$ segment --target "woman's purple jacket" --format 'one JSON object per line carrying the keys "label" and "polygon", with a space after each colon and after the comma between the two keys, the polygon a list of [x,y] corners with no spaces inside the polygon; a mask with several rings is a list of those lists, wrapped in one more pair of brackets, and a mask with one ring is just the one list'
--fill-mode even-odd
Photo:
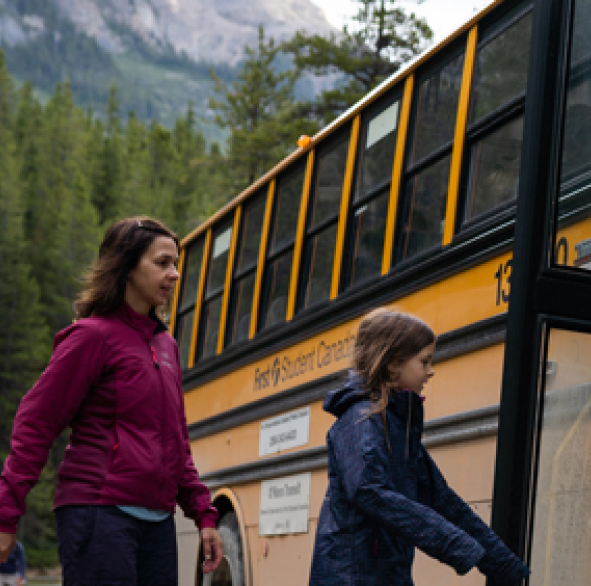
{"label": "woman's purple jacket", "polygon": [[19,519],[25,512],[25,497],[36,482],[56,438],[68,425],[73,430],[59,470],[54,508],[76,504],[109,505],[133,505],[172,512],[177,502],[187,517],[194,519],[199,528],[215,526],[218,514],[211,504],[209,490],[200,481],[192,459],[186,423],[177,344],[158,319],[135,313],[126,303],[111,316],[81,319],[55,336],[53,354],[47,367],[34,386],[23,398],[14,422],[10,455],[6,458],[0,481],[0,532],[16,532]]}

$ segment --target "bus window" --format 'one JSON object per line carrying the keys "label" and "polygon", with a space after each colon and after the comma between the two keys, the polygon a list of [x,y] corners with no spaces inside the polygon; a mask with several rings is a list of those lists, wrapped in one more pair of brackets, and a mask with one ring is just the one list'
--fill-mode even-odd
{"label": "bus window", "polygon": [[573,209],[571,201],[586,204],[589,200],[589,174],[591,168],[591,39],[586,25],[591,21],[591,7],[588,2],[578,0],[575,4],[574,24],[570,63],[564,132],[561,175],[563,192],[559,206],[559,216]]}
{"label": "bus window", "polygon": [[[562,150],[560,195],[558,203],[558,232],[555,239],[554,262],[559,265],[573,267],[579,270],[591,270],[591,229],[589,225],[589,210],[591,206],[591,39],[588,25],[591,21],[591,5],[588,1],[578,0],[574,3],[574,13],[570,59],[568,74],[565,117]],[[574,224],[573,219],[577,217],[583,220]]]}
{"label": "bus window", "polygon": [[266,197],[266,187],[245,206],[245,208],[240,235],[239,246],[234,271],[234,278],[232,286],[231,316],[228,321],[229,329],[226,341],[227,345],[248,339],[250,324],[252,304],[262,226],[264,217]]}
{"label": "bus window", "polygon": [[186,255],[183,272],[183,277],[178,304],[179,309],[177,314],[176,323],[176,338],[179,347],[181,366],[184,369],[188,367],[194,312],[201,268],[204,244],[203,238],[185,250]]}
{"label": "bus window", "polygon": [[192,328],[194,316],[194,309],[192,306],[191,310],[185,313],[181,316],[177,318],[177,335],[176,337],[179,349],[181,368],[185,370],[188,366],[189,355],[192,335]]}
{"label": "bus window", "polygon": [[467,130],[467,150],[470,159],[468,184],[463,217],[465,223],[516,198],[521,158],[521,147],[523,131],[523,116],[531,27],[531,12],[489,38],[485,35],[476,55],[473,79],[470,124]]}
{"label": "bus window", "polygon": [[358,169],[349,226],[349,239],[350,260],[348,282],[351,286],[381,273],[384,242],[393,164],[397,138],[400,108],[400,93],[389,95],[374,108],[366,113],[362,118],[358,155],[359,159]]}
{"label": "bus window", "polygon": [[325,148],[319,148],[309,214],[309,221],[304,246],[304,276],[302,280],[302,298],[299,306],[306,308],[330,298],[339,213],[349,146],[350,126],[348,126],[347,131],[340,134],[337,139]]}
{"label": "bus window", "polygon": [[442,242],[453,141],[463,71],[464,53],[454,57],[419,83],[416,100],[416,110],[413,137],[410,146],[410,160],[406,175],[406,185],[402,192],[403,196],[396,248],[396,261],[401,261]]}
{"label": "bus window", "polygon": [[231,222],[226,222],[221,226],[214,230],[211,255],[208,270],[208,275],[205,290],[200,325],[201,334],[198,349],[198,355],[201,359],[216,354],[221,311],[228,259],[232,236],[232,226]]}
{"label": "bus window", "polygon": [[274,218],[270,248],[270,252],[274,253],[278,251],[293,242],[295,238],[299,209],[304,177],[304,170],[302,170],[283,182],[279,182],[276,199]]}
{"label": "bus window", "polygon": [[269,249],[266,262],[263,289],[263,310],[259,321],[261,329],[286,321],[287,308],[295,239],[299,211],[305,173],[305,165],[300,165],[294,173],[279,178],[275,200],[273,219],[271,228]]}

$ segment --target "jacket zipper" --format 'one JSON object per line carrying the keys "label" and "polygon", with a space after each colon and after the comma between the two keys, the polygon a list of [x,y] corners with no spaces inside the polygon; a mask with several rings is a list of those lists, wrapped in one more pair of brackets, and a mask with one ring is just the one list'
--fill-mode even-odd
{"label": "jacket zipper", "polygon": [[406,462],[409,458],[409,450],[410,436],[411,414],[411,401],[412,397],[410,393],[413,391],[408,391],[408,412],[407,416],[406,435],[405,458]]}
{"label": "jacket zipper", "polygon": [[158,484],[157,498],[156,502],[158,502],[162,490],[162,486],[164,482],[165,451],[165,441],[164,434],[165,424],[164,420],[165,418],[166,404],[165,393],[163,389],[162,373],[161,373],[155,350],[152,344],[149,342],[149,348],[153,364],[156,371],[158,371],[158,377],[160,384],[161,400],[162,406],[161,413],[163,414],[163,418],[161,421],[161,427],[160,431],[161,435],[161,463],[160,468],[161,476],[160,481]]}

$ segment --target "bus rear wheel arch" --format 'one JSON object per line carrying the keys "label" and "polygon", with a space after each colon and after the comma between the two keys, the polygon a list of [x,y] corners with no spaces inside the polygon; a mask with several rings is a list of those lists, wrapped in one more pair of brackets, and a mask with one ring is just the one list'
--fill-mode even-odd
{"label": "bus rear wheel arch", "polygon": [[196,586],[252,586],[249,577],[249,565],[247,545],[245,543],[246,536],[243,527],[241,512],[238,506],[238,502],[231,490],[223,489],[216,494],[212,500],[220,515],[217,527],[218,533],[223,543],[223,558],[216,571],[206,575],[202,573],[203,551],[201,545],[199,549],[196,576]]}

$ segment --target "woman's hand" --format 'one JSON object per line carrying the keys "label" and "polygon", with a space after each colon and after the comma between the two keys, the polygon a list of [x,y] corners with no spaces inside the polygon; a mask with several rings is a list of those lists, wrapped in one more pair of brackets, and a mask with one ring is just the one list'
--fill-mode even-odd
{"label": "woman's hand", "polygon": [[16,534],[6,533],[0,532],[0,563],[3,563],[7,560],[17,543]]}
{"label": "woman's hand", "polygon": [[221,561],[223,553],[222,548],[222,542],[216,529],[214,528],[203,528],[201,531],[201,537],[204,560],[202,567],[203,574],[207,574],[216,570]]}

